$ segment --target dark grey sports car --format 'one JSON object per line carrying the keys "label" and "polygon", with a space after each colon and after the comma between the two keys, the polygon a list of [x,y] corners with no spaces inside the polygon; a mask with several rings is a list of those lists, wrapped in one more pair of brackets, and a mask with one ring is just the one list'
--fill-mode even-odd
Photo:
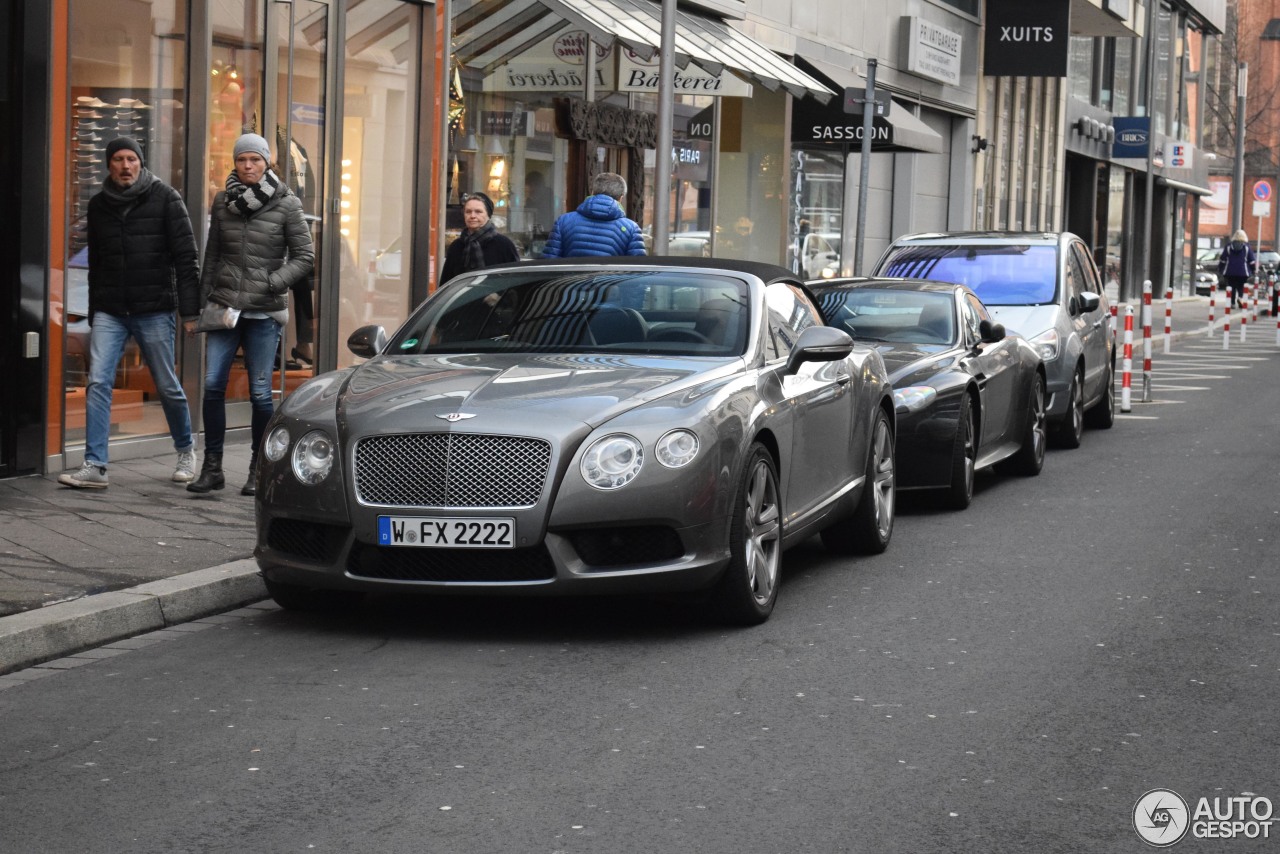
{"label": "dark grey sports car", "polygon": [[857,347],[847,332],[825,325],[810,293],[790,272],[777,267],[714,260],[632,258],[534,262],[489,269],[456,278],[426,300],[388,341],[380,326],[357,330],[348,345],[369,362],[312,379],[287,398],[268,428],[258,475],[256,556],[272,597],[287,608],[333,607],[367,591],[558,594],[706,590],[722,618],[745,625],[766,620],[775,603],[782,550],[818,532],[834,550],[875,553],[888,547],[894,518],[894,402],[884,363],[875,347]]}
{"label": "dark grey sports car", "polygon": [[827,322],[850,333],[856,340],[877,346],[889,370],[897,409],[898,484],[901,489],[944,489],[948,505],[962,510],[972,501],[975,470],[998,463],[1011,472],[1034,476],[1042,470],[1046,443],[1046,380],[1041,356],[1033,345],[993,322],[984,304],[964,285],[919,280],[854,278],[819,280],[810,283]]}

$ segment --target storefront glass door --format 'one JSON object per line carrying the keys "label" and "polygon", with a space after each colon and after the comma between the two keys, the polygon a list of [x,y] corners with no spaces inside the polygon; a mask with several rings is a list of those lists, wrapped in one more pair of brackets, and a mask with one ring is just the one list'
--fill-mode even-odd
{"label": "storefront glass door", "polygon": [[349,6],[344,27],[346,31],[340,173],[336,179],[340,210],[336,229],[326,225],[328,239],[339,239],[336,367],[350,366],[356,359],[344,346],[351,332],[365,324],[379,324],[391,329],[401,324],[410,309],[410,263],[415,237],[413,225],[416,149],[416,117],[419,99],[423,6],[396,0],[366,0]]}
{"label": "storefront glass door", "polygon": [[[70,0],[68,145],[72,160],[68,168],[66,264],[62,290],[51,293],[51,323],[61,331],[64,404],[63,449],[83,444],[85,435],[86,387],[90,365],[88,214],[89,201],[102,190],[107,173],[104,150],[111,141],[124,135],[135,140],[143,153],[144,166],[161,181],[182,189],[187,101],[186,59],[187,3],[176,0]],[[148,435],[167,435],[168,430],[153,381],[135,343],[130,341],[117,365],[109,432],[112,441]],[[191,350],[178,335],[178,359]]]}

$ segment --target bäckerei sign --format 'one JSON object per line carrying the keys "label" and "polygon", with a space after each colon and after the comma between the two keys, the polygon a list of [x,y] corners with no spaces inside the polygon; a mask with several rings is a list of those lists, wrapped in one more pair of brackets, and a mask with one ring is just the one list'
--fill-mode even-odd
{"label": "b\u00e4ckerei sign", "polygon": [[989,76],[1067,77],[1070,37],[1070,0],[1040,0],[1034,3],[1023,0],[987,0],[986,29],[984,44],[983,73]]}

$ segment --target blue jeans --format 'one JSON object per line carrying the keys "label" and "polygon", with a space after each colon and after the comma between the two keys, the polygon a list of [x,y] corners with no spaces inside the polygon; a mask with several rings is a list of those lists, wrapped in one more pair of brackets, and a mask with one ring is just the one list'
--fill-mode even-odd
{"label": "blue jeans", "polygon": [[156,387],[176,451],[186,451],[193,447],[191,420],[186,396],[175,370],[175,339],[176,321],[173,311],[120,316],[97,312],[93,316],[90,338],[90,366],[86,395],[86,462],[101,466],[107,466],[111,407],[116,370],[130,336],[136,341]]}
{"label": "blue jeans", "polygon": [[272,390],[272,376],[282,325],[270,318],[253,319],[241,316],[234,329],[207,332],[206,363],[202,408],[206,454],[223,452],[226,427],[226,390],[234,357],[238,349],[243,348],[245,368],[248,376],[252,416],[251,420],[252,456],[256,459],[266,426],[273,413]]}

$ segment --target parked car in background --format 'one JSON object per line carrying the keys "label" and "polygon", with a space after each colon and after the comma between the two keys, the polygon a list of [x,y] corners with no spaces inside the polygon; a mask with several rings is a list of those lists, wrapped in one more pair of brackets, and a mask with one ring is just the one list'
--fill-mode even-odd
{"label": "parked car in background", "polygon": [[1280,253],[1272,250],[1263,250],[1257,253],[1258,267],[1260,272],[1265,271],[1270,272],[1280,270]]}
{"label": "parked car in background", "polygon": [[995,322],[974,292],[962,285],[924,280],[845,278],[810,282],[825,320],[860,341],[877,347],[888,369],[897,411],[897,478],[899,490],[926,489],[942,490],[947,504],[954,509],[967,508],[973,498],[975,471],[995,464],[1013,473],[1035,476],[1042,470],[1046,445],[1046,400],[1044,367],[1037,349]]}
{"label": "parked car in background", "polygon": [[876,349],[856,346],[847,332],[825,324],[810,294],[789,270],[767,265],[706,259],[635,258],[614,264],[585,259],[533,261],[460,275],[429,297],[389,339],[378,325],[356,330],[348,346],[367,363],[314,378],[288,397],[269,424],[258,472],[256,557],[270,595],[286,609],[343,606],[364,592],[528,595],[706,591],[722,619],[744,625],[767,620],[776,600],[782,551],[817,533],[836,551],[880,553],[890,544],[895,509],[894,404],[884,361]]}
{"label": "parked car in background", "polygon": [[1220,281],[1218,273],[1204,270],[1195,270],[1190,275],[1195,294],[1202,296],[1206,296],[1210,294],[1213,288],[1220,285]]}
{"label": "parked car in background", "polygon": [[922,234],[896,238],[878,262],[874,274],[946,281],[969,286],[1005,329],[1018,333],[1038,349],[1045,366],[1049,397],[1048,414],[1052,437],[1061,447],[1079,447],[1085,424],[1107,429],[1115,422],[1114,343],[1109,327],[1109,306],[1096,265],[1084,241],[1070,233],[976,232]]}
{"label": "parked car in background", "polygon": [[668,255],[690,257],[710,257],[711,253],[710,231],[687,231],[670,234],[668,241]]}
{"label": "parked car in background", "polygon": [[805,235],[800,242],[799,256],[804,277],[811,280],[831,276],[838,270],[841,244],[841,235],[837,232],[812,232]]}

